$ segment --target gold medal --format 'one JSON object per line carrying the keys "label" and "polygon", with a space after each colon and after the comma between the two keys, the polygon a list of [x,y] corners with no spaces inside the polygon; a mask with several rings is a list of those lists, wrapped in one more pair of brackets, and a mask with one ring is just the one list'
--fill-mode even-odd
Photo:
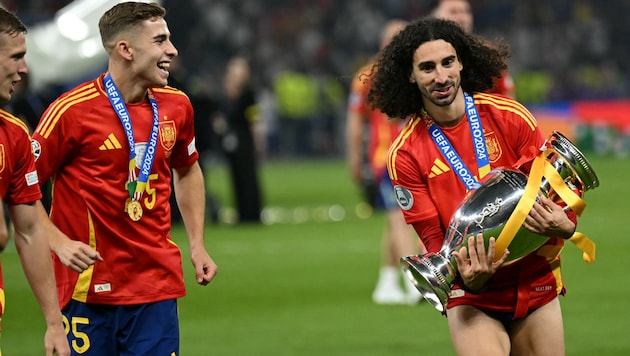
{"label": "gold medal", "polygon": [[128,214],[132,221],[139,221],[141,218],[143,214],[142,206],[141,206],[140,202],[135,200],[131,200],[128,204],[126,209]]}

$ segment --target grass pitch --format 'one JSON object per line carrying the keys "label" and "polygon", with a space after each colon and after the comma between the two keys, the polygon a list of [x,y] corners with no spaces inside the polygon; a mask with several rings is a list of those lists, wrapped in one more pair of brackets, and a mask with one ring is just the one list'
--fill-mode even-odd
{"label": "grass pitch", "polygon": [[[181,326],[181,356],[223,355],[227,356],[340,355],[453,355],[445,319],[435,310],[426,304],[415,306],[379,306],[372,303],[370,298],[379,263],[379,242],[384,218],[379,213],[366,220],[354,210],[360,200],[360,193],[349,180],[344,161],[316,161],[312,162],[268,163],[263,166],[262,179],[267,206],[282,208],[287,217],[284,223],[257,226],[207,225],[206,246],[219,266],[219,273],[210,286],[196,286],[182,227],[178,226],[173,231],[174,238],[182,247],[188,295],[179,302]],[[567,355],[626,355],[630,353],[630,339],[626,335],[630,322],[625,306],[630,290],[627,280],[627,252],[630,248],[627,201],[630,195],[627,177],[630,172],[628,161],[614,158],[589,157],[601,180],[601,187],[586,193],[587,207],[578,228],[597,243],[597,261],[591,265],[584,263],[579,250],[569,242],[563,252],[563,274],[569,294],[561,300],[564,317]],[[1,346],[4,355],[42,355],[44,322],[24,277],[12,244],[1,256],[4,271],[7,306],[2,323],[3,328]],[[225,207],[232,205],[226,172],[216,168],[208,175],[210,187]]]}

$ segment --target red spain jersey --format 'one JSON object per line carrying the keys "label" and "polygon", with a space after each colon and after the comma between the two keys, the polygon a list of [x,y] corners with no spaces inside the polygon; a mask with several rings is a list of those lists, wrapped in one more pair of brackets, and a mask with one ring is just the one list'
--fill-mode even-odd
{"label": "red spain jersey", "polygon": [[368,149],[367,153],[369,162],[375,177],[382,177],[385,172],[387,164],[387,156],[389,148],[393,140],[399,133],[403,125],[400,120],[392,119],[378,110],[370,108],[367,102],[367,95],[370,89],[369,76],[371,69],[371,63],[360,69],[352,82],[348,110],[358,114],[365,119],[368,125],[369,131]]}
{"label": "red spain jersey", "polygon": [[[41,196],[37,173],[31,147],[31,142],[28,129],[24,122],[0,108],[0,198],[9,205],[25,204],[35,202],[41,198]],[[0,267],[0,315],[3,314],[5,304],[3,278],[1,268]]]}
{"label": "red spain jersey", "polygon": [[[388,169],[407,223],[413,224],[429,252],[437,252],[441,249],[450,219],[464,198],[467,189],[431,137],[424,119],[418,116],[409,122],[394,142],[389,153]],[[469,294],[448,300],[448,307],[467,303],[506,312],[514,311],[516,301],[524,295],[518,288],[532,288],[524,302],[539,306],[547,302],[563,290],[559,270],[553,271],[558,259],[548,260],[545,256],[562,245],[564,240],[553,238],[545,245],[540,248],[544,255],[533,252],[527,257],[500,269],[490,280],[488,292],[480,295]],[[522,156],[529,156],[544,144],[545,140],[537,126],[536,120],[524,106],[502,95],[474,93],[473,97],[483,129],[491,168],[512,167]],[[467,117],[455,126],[441,129],[470,171],[479,178],[473,141]]]}
{"label": "red spain jersey", "polygon": [[[129,145],[121,121],[112,107],[103,86],[103,74],[97,79],[80,85],[61,96],[47,108],[33,136],[38,170],[41,182],[53,178],[51,220],[71,238],[88,244],[100,252],[104,261],[98,262],[80,275],[66,267],[54,256],[55,267],[60,303],[63,308],[71,299],[89,303],[122,305],[146,303],[185,296],[180,248],[170,239],[171,215],[169,200],[171,193],[171,169],[192,165],[198,158],[194,136],[193,109],[187,96],[179,90],[169,87],[151,89],[157,102],[159,118],[158,141],[152,168],[141,203],[143,214],[138,222],[131,221],[125,210],[129,193],[126,189],[129,163]],[[140,167],[149,140],[153,122],[153,114],[149,101],[135,104],[126,104],[133,128],[136,152],[136,168]]]}

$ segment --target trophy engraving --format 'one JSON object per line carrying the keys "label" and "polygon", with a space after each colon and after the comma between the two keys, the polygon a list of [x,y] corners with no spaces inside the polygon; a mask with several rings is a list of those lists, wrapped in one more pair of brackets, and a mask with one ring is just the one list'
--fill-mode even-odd
{"label": "trophy engraving", "polygon": [[494,202],[491,202],[486,205],[487,206],[482,209],[480,216],[479,214],[479,220],[475,220],[476,225],[480,228],[484,228],[482,224],[485,217],[490,217],[494,215],[499,212],[502,203],[502,199],[499,197],[497,197]]}

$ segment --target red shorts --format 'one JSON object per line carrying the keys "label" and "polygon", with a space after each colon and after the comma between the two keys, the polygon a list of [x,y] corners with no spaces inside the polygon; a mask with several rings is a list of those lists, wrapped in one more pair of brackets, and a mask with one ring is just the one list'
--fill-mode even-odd
{"label": "red shorts", "polygon": [[482,310],[493,312],[512,313],[515,319],[524,317],[530,312],[550,302],[559,294],[565,294],[558,268],[553,263],[559,264],[559,259],[551,264],[545,257],[531,254],[516,262],[502,268],[489,280],[486,290],[478,294],[463,291],[457,283],[453,288],[447,304],[447,309],[460,305],[470,305]]}

